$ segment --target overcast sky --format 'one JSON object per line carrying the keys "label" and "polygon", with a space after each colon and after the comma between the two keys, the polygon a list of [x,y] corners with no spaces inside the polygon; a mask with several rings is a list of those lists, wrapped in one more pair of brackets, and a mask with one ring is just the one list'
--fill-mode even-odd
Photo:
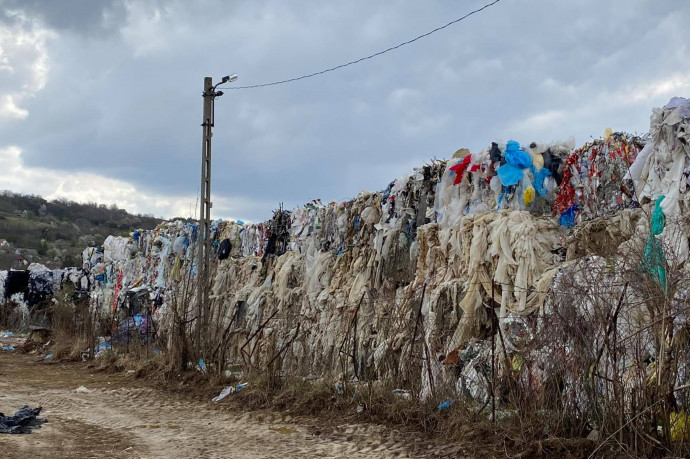
{"label": "overcast sky", "polygon": [[[461,146],[477,151],[494,141],[545,142],[575,137],[578,146],[606,129],[646,133],[652,107],[664,105],[672,95],[690,97],[690,0],[503,0],[484,11],[421,40],[376,58],[329,74],[289,84],[260,89],[228,91],[217,102],[213,147],[212,216],[257,221],[268,218],[281,201],[288,209],[317,198],[327,201],[349,199],[363,190],[375,191],[433,158],[448,158]],[[436,1],[202,0],[0,0],[0,189],[116,205],[131,211],[166,217],[198,215],[203,77],[238,73],[237,86],[281,80],[334,66],[397,44],[460,17],[490,0]]]}

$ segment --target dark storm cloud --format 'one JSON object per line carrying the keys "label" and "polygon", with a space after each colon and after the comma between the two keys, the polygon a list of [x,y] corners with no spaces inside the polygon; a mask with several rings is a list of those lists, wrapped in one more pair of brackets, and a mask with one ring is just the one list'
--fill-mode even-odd
{"label": "dark storm cloud", "polygon": [[[92,36],[101,36],[105,33],[116,32],[126,18],[126,11],[123,0],[1,0],[0,6],[5,13],[14,10],[19,10],[32,17],[39,18],[49,27],[58,31],[67,31]],[[0,16],[6,21],[11,19],[6,13]]]}

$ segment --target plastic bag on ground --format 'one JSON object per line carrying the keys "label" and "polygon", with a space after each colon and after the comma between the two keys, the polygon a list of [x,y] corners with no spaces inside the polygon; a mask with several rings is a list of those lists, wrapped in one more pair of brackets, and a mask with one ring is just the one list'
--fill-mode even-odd
{"label": "plastic bag on ground", "polygon": [[220,394],[212,399],[213,402],[217,402],[223,399],[229,395],[230,394],[235,392],[235,387],[233,386],[226,386],[220,393]]}
{"label": "plastic bag on ground", "polygon": [[40,407],[32,409],[27,405],[25,405],[12,416],[6,416],[2,413],[0,413],[0,433],[13,434],[24,434],[31,433],[31,429],[40,427],[47,420],[37,418],[43,408]]}

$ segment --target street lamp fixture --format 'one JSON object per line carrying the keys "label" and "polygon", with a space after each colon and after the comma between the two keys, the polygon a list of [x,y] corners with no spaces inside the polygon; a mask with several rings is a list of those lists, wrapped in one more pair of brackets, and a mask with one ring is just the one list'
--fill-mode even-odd
{"label": "street lamp fixture", "polygon": [[222,79],[221,84],[226,83],[228,83],[236,81],[238,77],[236,74],[233,74],[229,76],[224,76]]}

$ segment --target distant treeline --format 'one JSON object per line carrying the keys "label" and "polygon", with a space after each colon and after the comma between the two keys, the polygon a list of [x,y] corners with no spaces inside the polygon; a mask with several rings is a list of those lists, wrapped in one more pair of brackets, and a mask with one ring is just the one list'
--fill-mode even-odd
{"label": "distant treeline", "polygon": [[[88,245],[101,245],[108,235],[125,235],[137,229],[154,229],[162,220],[151,215],[131,214],[115,205],[108,206],[95,203],[79,203],[62,199],[48,201],[40,196],[19,194],[3,190],[0,194],[0,239],[6,239],[14,248],[23,249],[22,254],[31,262],[51,263],[62,266],[81,266],[81,251]],[[7,269],[16,263],[16,257],[11,257],[6,253],[0,259],[0,269]]]}

